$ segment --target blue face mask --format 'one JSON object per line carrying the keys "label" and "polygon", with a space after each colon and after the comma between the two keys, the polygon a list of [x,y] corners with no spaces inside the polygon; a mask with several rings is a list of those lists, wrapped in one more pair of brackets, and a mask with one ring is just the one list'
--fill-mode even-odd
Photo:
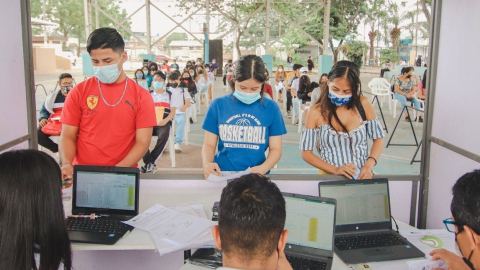
{"label": "blue face mask", "polygon": [[332,91],[329,91],[329,95],[328,96],[333,104],[340,107],[341,106],[343,106],[350,102],[352,98],[352,95],[339,95]]}
{"label": "blue face mask", "polygon": [[157,90],[158,89],[162,89],[163,87],[163,82],[159,82],[155,81],[154,83],[153,81],[153,88]]}
{"label": "blue face mask", "polygon": [[205,69],[207,73],[208,72],[211,70],[208,68]]}
{"label": "blue face mask", "polygon": [[261,97],[260,93],[248,93],[242,92],[236,89],[235,88],[234,96],[243,103],[249,105],[255,102],[261,98]]}
{"label": "blue face mask", "polygon": [[190,73],[190,76],[194,77],[192,76],[196,75],[194,73]]}
{"label": "blue face mask", "polygon": [[138,79],[142,79],[143,77],[143,75],[141,74],[136,74],[136,78]]}
{"label": "blue face mask", "polygon": [[143,70],[143,72],[145,76],[148,75],[148,70]]}
{"label": "blue face mask", "polygon": [[121,57],[118,62],[114,64],[103,66],[93,66],[93,72],[100,82],[107,84],[111,84],[115,82],[118,78],[120,76],[121,72],[118,68],[117,64],[121,61]]}

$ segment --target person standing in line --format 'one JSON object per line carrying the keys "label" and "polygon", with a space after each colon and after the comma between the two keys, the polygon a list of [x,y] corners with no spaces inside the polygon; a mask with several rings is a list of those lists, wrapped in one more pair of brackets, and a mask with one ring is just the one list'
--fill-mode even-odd
{"label": "person standing in line", "polygon": [[62,163],[62,179],[72,178],[74,164],[85,165],[135,167],[147,151],[151,141],[152,127],[157,125],[153,101],[150,94],[132,80],[127,77],[123,69],[123,64],[127,59],[127,55],[124,49],[125,45],[123,38],[116,29],[104,27],[94,30],[87,39],[87,50],[91,57],[93,67],[94,77],[76,85],[69,94],[65,102],[61,117],[62,131],[60,138],[59,150]]}
{"label": "person standing in line", "polygon": [[136,83],[143,87],[145,90],[150,91],[148,85],[148,83],[142,70],[143,69],[137,69],[134,74],[136,74],[135,75],[134,79]]}
{"label": "person standing in line", "polygon": [[[205,137],[202,152],[202,156],[205,180],[211,174],[219,176],[222,171],[243,171],[249,168],[255,173],[266,174],[278,163],[282,152],[282,135],[286,134],[286,128],[278,105],[272,100],[264,98],[265,67],[261,58],[255,55],[244,55],[235,64],[234,92],[214,100],[208,110],[202,127],[205,131]],[[264,155],[269,150],[268,157]]]}
{"label": "person standing in line", "polygon": [[312,60],[311,56],[309,56],[307,61],[308,73],[311,74],[312,72],[312,70],[314,66],[313,60]]}
{"label": "person standing in line", "polygon": [[173,59],[173,62],[170,66],[171,70],[179,70],[179,66],[176,61],[176,59]]}
{"label": "person standing in line", "polygon": [[287,98],[286,106],[287,112],[287,118],[291,118],[291,109],[293,101],[292,102],[293,99],[291,89],[292,84],[294,80],[299,78],[300,76],[300,69],[304,67],[303,66],[299,64],[294,64],[293,67],[293,71],[287,74],[286,94]]}
{"label": "person standing in line", "polygon": [[211,64],[210,62],[211,72],[212,72],[214,76],[214,80],[216,80],[217,74],[217,72],[219,68],[219,66],[215,59],[212,59]]}
{"label": "person standing in line", "polygon": [[293,59],[290,54],[288,54],[287,59],[287,65],[290,71],[292,69],[293,63]]}

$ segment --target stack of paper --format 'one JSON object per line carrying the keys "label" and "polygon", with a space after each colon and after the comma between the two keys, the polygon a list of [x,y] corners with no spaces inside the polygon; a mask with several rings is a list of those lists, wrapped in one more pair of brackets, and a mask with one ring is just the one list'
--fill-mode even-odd
{"label": "stack of paper", "polygon": [[173,209],[157,204],[144,212],[130,220],[123,222],[136,228],[144,230],[150,233],[160,255],[162,255],[176,251],[195,248],[212,247],[214,244],[211,229],[215,223],[207,219],[202,205],[194,205],[187,207],[178,207]]}
{"label": "stack of paper", "polygon": [[225,181],[238,178],[244,175],[251,174],[252,172],[250,168],[246,169],[248,170],[243,171],[235,172],[237,171],[231,172],[233,171],[222,171],[220,176],[215,176],[217,175],[210,174],[207,180],[215,182]]}
{"label": "stack of paper", "polygon": [[454,253],[458,255],[455,246],[455,235],[443,229],[439,229],[417,230],[419,229],[411,230],[404,230],[400,230],[400,234],[404,237],[411,243],[423,252],[425,253],[426,258],[432,258],[429,254],[432,250],[442,248]]}

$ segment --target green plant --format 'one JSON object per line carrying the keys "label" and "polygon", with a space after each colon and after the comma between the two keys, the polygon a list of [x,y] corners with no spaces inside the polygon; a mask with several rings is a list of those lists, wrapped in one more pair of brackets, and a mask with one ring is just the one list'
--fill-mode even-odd
{"label": "green plant", "polygon": [[343,45],[340,48],[342,51],[349,59],[351,61],[358,65],[360,68],[363,64],[363,59],[364,53],[369,47],[367,43],[362,41],[349,40]]}
{"label": "green plant", "polygon": [[381,50],[380,51],[380,64],[381,64],[385,63],[387,59],[390,59],[392,63],[399,61],[399,57],[395,49],[383,49]]}

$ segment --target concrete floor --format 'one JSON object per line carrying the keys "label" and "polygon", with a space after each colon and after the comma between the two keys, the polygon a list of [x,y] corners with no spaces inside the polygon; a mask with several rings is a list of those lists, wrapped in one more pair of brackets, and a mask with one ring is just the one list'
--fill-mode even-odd
{"label": "concrete floor", "polygon": [[[176,168],[171,168],[171,161],[168,153],[164,153],[157,163],[159,168],[158,173],[202,173],[201,150],[204,136],[204,132],[201,128],[207,108],[204,104],[201,111],[203,112],[197,117],[197,122],[191,125],[191,130],[189,134],[189,145],[182,145],[183,152],[176,155]],[[287,133],[283,138],[283,154],[281,159],[278,164],[278,168],[272,170],[272,174],[316,174],[317,170],[302,160],[298,144],[300,136],[297,130],[299,126],[291,125],[291,119],[284,118],[287,129]],[[378,161],[378,165],[374,169],[377,174],[419,174],[420,167],[420,163],[409,164],[416,150],[416,146],[390,146],[383,150],[381,157]],[[415,143],[410,125],[402,117],[391,143],[402,144],[411,144]],[[389,132],[384,140],[385,146],[390,138],[394,127],[397,121],[401,108],[399,102],[397,105],[397,118],[393,118],[388,107],[388,102],[386,99],[382,109]],[[59,74],[64,71],[59,71],[58,73],[52,74],[35,74],[35,84],[40,84],[44,85],[47,91],[52,91],[55,87]],[[373,78],[378,77],[379,70],[367,68],[361,70],[362,90],[368,92],[369,90],[367,84]],[[226,94],[221,78],[217,78],[214,84],[214,97],[218,97]],[[36,94],[37,115],[45,99],[45,93],[39,88]],[[74,77],[77,83],[85,79],[79,66],[73,68],[70,72]],[[414,122],[414,128],[418,141],[420,142],[422,134],[423,125],[419,122],[417,127]],[[310,75],[312,81],[318,81],[319,75],[315,73]],[[140,67],[141,63],[132,63],[131,68]],[[379,106],[375,103],[375,109],[378,116],[380,116],[379,110]],[[416,158],[419,160],[422,152],[420,150]],[[133,71],[126,71],[129,76],[133,74]],[[284,111],[282,103],[278,105]],[[370,99],[372,96],[365,94]]]}

